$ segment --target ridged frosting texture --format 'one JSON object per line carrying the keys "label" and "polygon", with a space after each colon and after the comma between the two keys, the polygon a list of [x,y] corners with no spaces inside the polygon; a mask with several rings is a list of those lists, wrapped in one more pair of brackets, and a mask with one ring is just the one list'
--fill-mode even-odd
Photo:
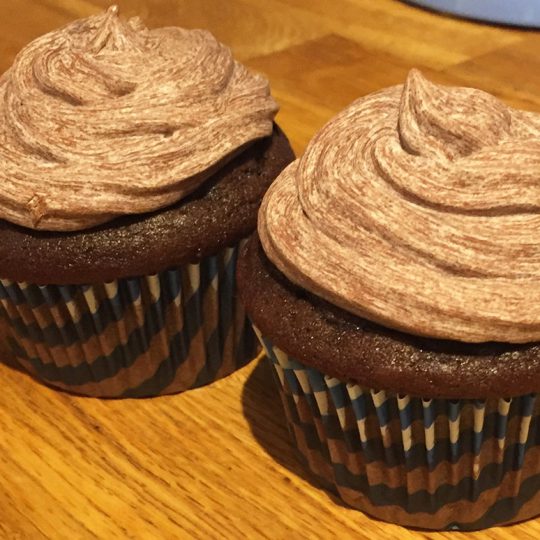
{"label": "ridged frosting texture", "polygon": [[271,97],[267,80],[250,72],[234,60],[229,50],[206,31],[175,28],[146,29],[138,18],[126,20],[119,17],[117,7],[112,7],[105,13],[75,22],[35,40],[19,53],[13,65],[0,79],[0,218],[34,229],[66,231],[85,229],[106,222],[118,215],[141,213],[158,209],[180,200],[204,182],[222,163],[254,140],[271,134],[277,106]]}
{"label": "ridged frosting texture", "polygon": [[499,341],[521,343],[540,339],[540,115],[512,109],[487,93],[475,89],[438,86],[427,81],[417,70],[411,71],[404,85],[389,88],[360,99],[333,118],[311,141],[304,156],[289,166],[272,186],[260,209],[259,232],[266,254],[291,281],[354,314],[412,334],[471,342]]}

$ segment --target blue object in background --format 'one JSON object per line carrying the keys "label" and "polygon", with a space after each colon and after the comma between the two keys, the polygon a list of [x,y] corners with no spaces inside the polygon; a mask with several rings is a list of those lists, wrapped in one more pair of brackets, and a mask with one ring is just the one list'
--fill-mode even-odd
{"label": "blue object in background", "polygon": [[468,18],[503,24],[516,25],[530,27],[540,27],[540,0],[407,0],[409,3],[444,12]]}

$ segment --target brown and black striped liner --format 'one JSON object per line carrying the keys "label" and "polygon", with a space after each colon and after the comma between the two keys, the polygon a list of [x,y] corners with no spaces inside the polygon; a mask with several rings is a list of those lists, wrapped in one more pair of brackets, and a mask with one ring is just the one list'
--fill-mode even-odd
{"label": "brown and black striped liner", "polygon": [[334,491],[348,504],[382,520],[418,528],[475,530],[524,520],[540,513],[540,402],[536,394],[510,399],[467,400],[424,399],[368,389],[327,376],[291,358],[264,337],[259,336],[274,367],[291,435],[308,467],[326,487]]}
{"label": "brown and black striped liner", "polygon": [[256,355],[257,344],[243,308],[237,301],[235,278],[238,247],[231,247],[198,263],[152,275],[87,286],[39,286],[0,279],[0,315],[4,315],[9,331],[8,341],[12,353],[19,363],[37,378],[48,384],[80,394],[103,397],[144,397],[178,392],[204,385],[229,374],[244,365]]}

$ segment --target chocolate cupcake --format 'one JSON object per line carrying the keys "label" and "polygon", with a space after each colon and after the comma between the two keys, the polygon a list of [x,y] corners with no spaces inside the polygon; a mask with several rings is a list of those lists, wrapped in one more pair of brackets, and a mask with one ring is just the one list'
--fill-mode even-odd
{"label": "chocolate cupcake", "polygon": [[310,470],[348,504],[383,520],[420,528],[473,530],[526,519],[540,513],[540,309],[540,244],[533,239],[540,225],[540,194],[537,178],[540,165],[540,115],[509,108],[492,96],[471,88],[447,88],[428,83],[417,70],[411,72],[405,84],[361,98],[331,120],[313,139],[303,156],[285,169],[267,193],[260,211],[258,231],[241,254],[238,270],[240,294],[274,366],[291,434]]}
{"label": "chocolate cupcake", "polygon": [[21,365],[47,384],[90,396],[136,397],[183,391],[222,378],[254,357],[257,342],[236,297],[235,276],[238,247],[255,230],[258,207],[268,186],[293,158],[289,142],[273,121],[277,108],[264,78],[251,73],[206,31],[171,28],[147,30],[138,19],[122,20],[115,6],[103,14],[75,22],[38,39],[23,49],[0,81],[0,316],[4,318],[11,352]]}

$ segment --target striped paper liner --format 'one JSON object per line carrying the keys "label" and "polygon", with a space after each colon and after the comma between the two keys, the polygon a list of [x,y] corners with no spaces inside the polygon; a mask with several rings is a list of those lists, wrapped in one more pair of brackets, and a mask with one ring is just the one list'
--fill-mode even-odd
{"label": "striped paper liner", "polygon": [[47,384],[79,394],[100,397],[144,397],[179,392],[204,385],[229,374],[247,363],[256,355],[257,341],[236,296],[236,264],[239,245],[204,259],[198,264],[191,264],[152,275],[92,285],[61,286],[53,285],[40,286],[0,279],[0,314],[6,319],[9,330],[8,344],[18,362],[37,378]]}
{"label": "striped paper liner", "polygon": [[425,399],[366,388],[328,376],[289,357],[255,329],[273,366],[291,435],[303,461],[324,486],[338,494],[344,502],[377,518],[405,526],[441,530],[450,529],[473,530],[525,520],[540,513],[540,403],[536,393],[511,399],[463,400]]}

